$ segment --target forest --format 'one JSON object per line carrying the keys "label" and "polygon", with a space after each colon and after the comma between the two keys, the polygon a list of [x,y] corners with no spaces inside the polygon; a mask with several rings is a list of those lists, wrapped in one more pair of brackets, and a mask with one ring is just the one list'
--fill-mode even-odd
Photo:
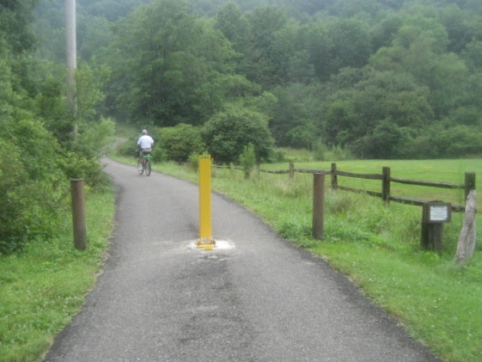
{"label": "forest", "polygon": [[[259,162],[268,162],[276,158],[275,147],[305,148],[322,160],[326,151],[336,149],[354,158],[375,159],[455,158],[481,156],[482,147],[482,2],[475,0],[140,0],[76,0],[78,65],[76,73],[75,111],[68,107],[66,101],[65,0],[8,0],[0,3],[0,252],[12,252],[31,239],[43,237],[55,230],[56,222],[67,205],[69,177],[86,178],[90,188],[99,188],[106,184],[98,162],[100,152],[114,134],[115,122],[148,129],[161,146],[154,151],[158,160],[186,161],[191,154],[208,151],[217,163],[236,163],[245,149],[252,144]],[[125,152],[132,152],[135,144],[127,142]]]}
{"label": "forest", "polygon": [[[266,124],[275,146],[314,149],[339,147],[360,158],[434,158],[478,155],[482,149],[481,137],[482,55],[482,4],[476,1],[448,0],[386,1],[374,0],[224,1],[220,0],[174,1],[96,1],[78,0],[78,43],[80,59],[95,71],[108,67],[110,74],[102,89],[106,97],[100,106],[103,115],[144,127],[173,127],[191,125],[177,131],[204,141],[221,162],[236,161],[240,147],[227,146],[249,136],[235,131],[248,119],[262,130]],[[43,56],[57,63],[64,62],[63,1],[42,2],[37,14],[36,33],[44,35]],[[256,145],[257,157],[267,159],[267,137],[264,129],[258,136],[254,131],[244,142]],[[232,126],[231,136],[218,137],[220,142],[210,139],[216,129]],[[169,136],[163,144],[171,144]]]}

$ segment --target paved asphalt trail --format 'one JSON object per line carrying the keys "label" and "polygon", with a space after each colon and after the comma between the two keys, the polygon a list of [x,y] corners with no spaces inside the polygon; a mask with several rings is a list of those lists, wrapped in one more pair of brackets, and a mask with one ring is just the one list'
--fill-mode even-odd
{"label": "paved asphalt trail", "polygon": [[45,361],[81,362],[114,361],[262,361],[331,361],[340,362],[439,361],[422,346],[409,338],[403,327],[367,301],[347,279],[334,271],[324,262],[282,240],[260,220],[241,207],[214,193],[212,199],[213,237],[234,247],[208,251],[191,248],[198,235],[198,189],[196,185],[154,172],[150,177],[139,176],[135,168],[104,159],[107,172],[113,176],[119,192],[116,230],[107,262],[95,288],[89,295],[84,309],[56,339]]}

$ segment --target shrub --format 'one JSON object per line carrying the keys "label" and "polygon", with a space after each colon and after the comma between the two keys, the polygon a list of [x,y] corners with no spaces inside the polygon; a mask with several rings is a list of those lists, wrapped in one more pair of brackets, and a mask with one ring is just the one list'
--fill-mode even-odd
{"label": "shrub", "polygon": [[199,156],[197,153],[193,153],[189,156],[188,160],[188,164],[190,168],[192,171],[197,172],[199,168]]}
{"label": "shrub", "polygon": [[313,157],[315,161],[325,161],[325,154],[326,154],[328,150],[327,146],[320,141],[317,141],[315,145],[313,151]]}
{"label": "shrub", "polygon": [[256,164],[256,157],[254,147],[251,143],[245,147],[243,152],[240,156],[239,161],[242,167],[244,174],[245,179],[249,179],[251,172]]}
{"label": "shrub", "polygon": [[267,160],[272,152],[273,140],[269,131],[266,118],[263,114],[246,108],[233,106],[227,110],[217,114],[210,119],[203,127],[201,131],[209,152],[217,164],[237,162],[245,147],[251,143],[254,147],[255,153],[257,161]]}
{"label": "shrub", "polygon": [[196,153],[203,153],[205,146],[198,128],[194,126],[185,124],[180,124],[174,127],[164,128],[160,129],[160,146],[165,151],[167,159],[180,163],[188,161],[191,154]]}
{"label": "shrub", "polygon": [[0,253],[9,253],[21,248],[27,241],[32,240],[41,235],[50,235],[54,232],[66,204],[66,178],[60,166],[58,144],[51,134],[46,131],[39,122],[28,120],[5,122],[0,130]]}

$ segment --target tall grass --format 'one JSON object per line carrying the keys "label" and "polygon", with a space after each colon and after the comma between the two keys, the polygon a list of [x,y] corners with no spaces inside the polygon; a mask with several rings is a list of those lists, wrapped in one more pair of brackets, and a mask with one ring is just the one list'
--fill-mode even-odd
{"label": "tall grass", "polygon": [[[421,207],[392,203],[387,209],[379,199],[368,196],[340,191],[327,191],[326,204],[325,237],[321,242],[311,239],[312,175],[298,174],[292,180],[286,175],[254,174],[250,180],[245,180],[241,171],[218,169],[213,172],[213,188],[258,214],[283,237],[292,241],[330,262],[332,266],[352,279],[374,303],[380,306],[404,323],[412,336],[426,344],[438,355],[450,362],[473,362],[482,360],[482,250],[480,242],[470,263],[459,267],[454,261],[457,241],[463,221],[463,214],[452,214],[452,222],[444,225],[444,251],[442,255],[422,250],[420,246],[421,224]],[[381,173],[382,166],[390,166],[394,177],[463,183],[463,173],[471,171],[478,172],[482,163],[476,160],[439,161],[355,161],[339,163],[338,168],[347,171],[365,173]],[[395,191],[414,193],[401,195],[414,197],[444,199],[446,190],[428,190],[414,188],[396,187]],[[166,163],[158,166],[160,171],[195,182],[197,176],[184,167]],[[311,163],[298,166],[304,168],[329,169],[329,163]],[[456,191],[454,195],[448,196],[463,204],[463,191]],[[287,168],[287,164],[270,166]],[[362,181],[361,187],[368,187]]]}
{"label": "tall grass", "polygon": [[72,221],[70,214],[66,216],[57,236],[47,240],[38,240],[29,244],[22,253],[0,257],[0,362],[22,362],[38,360],[51,343],[54,338],[80,309],[84,302],[84,297],[94,284],[112,227],[114,207],[114,197],[112,192],[104,193],[92,193],[86,192],[86,218],[88,234],[88,247],[86,251],[77,251],[73,245]]}

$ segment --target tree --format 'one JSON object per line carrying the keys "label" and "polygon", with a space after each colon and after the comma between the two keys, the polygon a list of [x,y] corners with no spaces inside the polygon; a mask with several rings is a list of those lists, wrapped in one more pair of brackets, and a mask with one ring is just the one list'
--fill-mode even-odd
{"label": "tree", "polygon": [[[387,129],[394,125],[390,134],[395,135],[403,131],[400,135],[405,135],[407,130],[412,131],[425,127],[434,119],[434,113],[428,101],[428,95],[427,88],[421,87],[416,84],[413,78],[406,74],[391,72],[380,72],[367,68],[364,72],[363,76],[354,86],[347,89],[341,89],[328,98],[323,114],[321,129],[326,144],[331,146],[338,145],[351,147],[359,155],[365,157],[381,157],[373,152],[387,148],[379,142],[378,148],[373,148],[369,141],[375,138],[379,140],[382,134],[388,134]],[[396,143],[390,152],[393,157],[399,157],[399,152]]]}
{"label": "tree", "polygon": [[246,37],[246,42],[243,46],[242,51],[247,61],[245,72],[246,76],[250,81],[258,83],[265,89],[271,89],[276,83],[277,66],[276,68],[276,58],[272,53],[271,48],[278,32],[286,26],[288,19],[285,11],[281,8],[272,6],[266,7],[258,7],[246,15],[249,22],[249,31]]}
{"label": "tree", "polygon": [[447,46],[449,41],[447,32],[438,19],[431,17],[427,17],[422,14],[408,16],[403,20],[404,24],[398,31],[392,46],[380,48],[376,54],[370,59],[370,64],[377,70],[389,70],[402,73],[410,74],[419,85],[427,87],[431,90],[427,98],[438,119],[442,119],[455,107],[462,102],[461,98],[464,94],[469,74],[468,69],[458,56],[452,53],[446,53]]}
{"label": "tree", "polygon": [[307,28],[299,25],[298,23],[291,20],[281,29],[276,32],[271,46],[270,55],[274,70],[272,76],[272,83],[278,85],[285,85],[291,83],[298,83],[309,84],[314,82],[315,78],[315,72],[308,49]]}
{"label": "tree", "polygon": [[24,52],[32,50],[35,45],[35,37],[31,29],[30,25],[33,19],[33,11],[39,0],[11,0],[9,1],[3,1],[0,5],[0,33],[4,35],[13,53],[19,55]]}
{"label": "tree", "polygon": [[269,124],[272,134],[278,146],[301,148],[310,149],[318,136],[314,126],[320,112],[319,88],[315,85],[307,86],[297,83],[293,83],[288,86],[275,88],[273,92],[278,100],[274,109],[272,118]]}
{"label": "tree", "polygon": [[111,28],[111,24],[105,17],[95,17],[91,18],[85,19],[86,25],[85,23],[86,30],[79,48],[79,56],[85,60],[90,60],[94,56],[99,53],[113,41],[113,34]]}
{"label": "tree", "polygon": [[318,78],[323,81],[327,80],[341,69],[347,67],[361,68],[366,65],[371,54],[371,42],[366,24],[358,20],[350,19],[336,19],[323,26],[316,24],[312,26],[310,39],[311,56],[315,72]]}
{"label": "tree", "polygon": [[375,52],[382,47],[387,47],[391,46],[394,39],[398,31],[402,25],[402,18],[398,15],[393,15],[386,18],[376,25],[372,31],[371,35],[372,41],[372,48],[374,52]]}
{"label": "tree", "polygon": [[248,32],[248,21],[234,2],[228,1],[218,11],[216,18],[215,27],[221,31],[224,35],[233,45],[234,49],[240,51],[242,48],[242,42]]}
{"label": "tree", "polygon": [[201,132],[206,145],[215,162],[219,164],[237,162],[245,147],[251,144],[254,146],[257,161],[267,160],[272,149],[273,141],[268,128],[266,117],[259,113],[246,108],[233,106],[222,112],[215,115],[202,127]]}
{"label": "tree", "polygon": [[403,158],[410,154],[411,131],[410,128],[404,127],[400,127],[396,124],[390,121],[390,118],[379,122],[374,128],[372,132],[354,143],[353,149],[360,148],[356,152],[363,155],[366,158],[381,158],[390,159]]}
{"label": "tree", "polygon": [[117,115],[134,121],[161,126],[173,126],[180,123],[201,125],[213,114],[220,109],[227,90],[223,86],[225,79],[233,75],[233,50],[224,36],[209,23],[199,19],[189,11],[189,1],[162,0],[141,8],[118,24],[115,31],[117,39],[111,48],[111,59],[113,66],[113,81],[109,87],[119,93],[114,106],[120,110]]}
{"label": "tree", "polygon": [[466,46],[464,50],[461,54],[462,58],[465,62],[469,69],[473,72],[482,72],[482,41],[476,40],[474,37]]}

